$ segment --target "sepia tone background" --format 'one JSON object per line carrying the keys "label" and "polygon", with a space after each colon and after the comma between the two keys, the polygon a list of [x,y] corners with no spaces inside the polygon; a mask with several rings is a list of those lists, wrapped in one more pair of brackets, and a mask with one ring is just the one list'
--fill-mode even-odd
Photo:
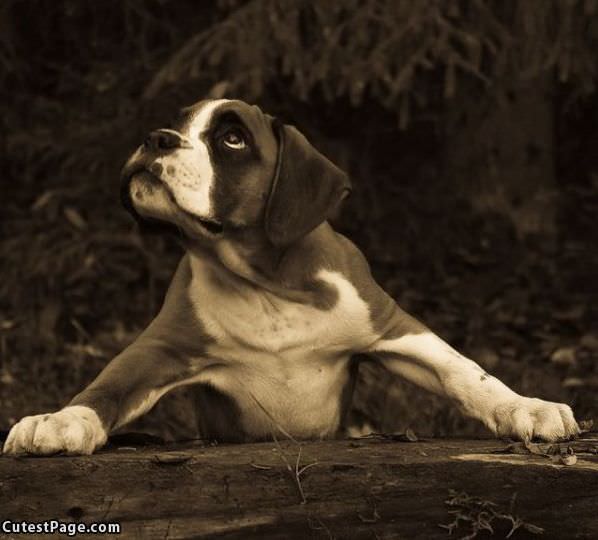
{"label": "sepia tone background", "polygon": [[[88,383],[154,316],[182,250],[170,237],[143,237],[119,203],[118,173],[126,157],[150,129],[163,126],[177,109],[207,96],[243,98],[298,126],[320,149],[351,174],[355,189],[334,225],[363,249],[378,281],[406,309],[455,346],[522,393],[571,403],[579,418],[592,418],[598,410],[597,233],[598,191],[598,0],[344,0],[340,1],[240,0],[4,0],[0,5],[0,177],[2,198],[0,232],[0,429],[6,429],[22,415],[57,409]],[[400,431],[407,428],[428,435],[485,433],[473,422],[462,418],[449,404],[368,365],[362,370],[352,418],[362,430]],[[183,393],[160,405],[138,428],[167,437],[191,436]]]}

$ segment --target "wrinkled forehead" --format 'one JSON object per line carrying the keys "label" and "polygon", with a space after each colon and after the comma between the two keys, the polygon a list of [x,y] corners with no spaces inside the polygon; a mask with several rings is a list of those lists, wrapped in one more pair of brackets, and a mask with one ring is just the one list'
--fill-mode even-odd
{"label": "wrinkled forehead", "polygon": [[222,120],[234,118],[239,121],[248,129],[259,146],[269,147],[275,140],[272,128],[272,117],[262,112],[258,106],[248,104],[239,100],[217,99],[219,100],[203,100],[183,109],[181,113],[180,123],[182,128],[190,138],[199,137],[208,132]]}

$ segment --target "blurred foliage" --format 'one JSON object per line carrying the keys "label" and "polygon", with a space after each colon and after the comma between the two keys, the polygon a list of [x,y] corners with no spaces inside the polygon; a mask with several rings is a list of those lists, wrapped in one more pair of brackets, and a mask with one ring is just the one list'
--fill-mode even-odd
{"label": "blurred foliage", "polygon": [[269,85],[279,86],[305,102],[317,90],[330,103],[347,96],[353,106],[361,105],[367,97],[398,113],[402,128],[407,126],[412,102],[423,109],[441,92],[445,98],[452,98],[458,90],[461,75],[471,76],[488,90],[501,89],[503,80],[518,77],[532,79],[542,73],[555,70],[560,82],[569,82],[575,94],[587,94],[594,91],[598,72],[594,53],[598,44],[598,3],[594,0],[532,0],[520,1],[488,0],[353,0],[313,2],[306,0],[253,0],[246,2],[228,1],[229,17],[194,35],[167,61],[146,90],[146,96],[154,95],[168,84],[177,84],[206,72],[218,73],[229,92],[254,100],[262,97]]}
{"label": "blurred foliage", "polygon": [[[204,96],[234,95],[259,102],[295,121],[355,177],[356,191],[338,225],[363,247],[380,282],[411,312],[519,389],[553,399],[573,400],[585,415],[598,405],[586,389],[597,387],[596,305],[590,293],[596,278],[595,216],[598,209],[596,145],[595,54],[598,37],[597,2],[565,0],[496,1],[384,0],[325,2],[266,0],[203,2],[172,0],[4,0],[0,5],[0,161],[3,199],[0,244],[0,428],[22,415],[63,405],[92,378],[113,354],[126,345],[156,312],[180,252],[169,238],[143,238],[118,204],[118,172],[126,157],[149,129],[160,125],[177,108]],[[487,96],[500,89],[502,80],[513,76],[530,77],[551,70],[562,83],[558,104],[576,104],[559,110],[561,143],[557,162],[561,188],[559,237],[521,245],[500,215],[475,216],[443,176],[441,159],[443,107],[475,85]],[[442,402],[399,386],[375,391],[379,374],[365,371],[360,395],[391,430],[410,424],[416,431],[446,433],[466,424]]]}
{"label": "blurred foliage", "polygon": [[[154,249],[147,249],[118,203],[118,174],[123,162],[148,127],[145,118],[152,115],[139,103],[139,82],[148,79],[170,50],[181,43],[175,40],[177,26],[194,12],[192,6],[176,2],[114,1],[98,2],[8,1],[0,4],[1,111],[2,133],[2,191],[8,196],[3,204],[0,298],[2,361],[2,424],[26,412],[62,405],[116,352],[125,345],[158,308],[164,285],[172,271],[176,253],[164,258],[165,241],[153,239]],[[159,281],[161,291],[154,292],[154,282]]]}

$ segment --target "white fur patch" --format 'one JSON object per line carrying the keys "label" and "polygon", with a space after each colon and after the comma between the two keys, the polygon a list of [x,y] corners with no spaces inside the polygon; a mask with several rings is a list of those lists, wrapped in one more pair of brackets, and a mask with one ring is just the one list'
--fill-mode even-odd
{"label": "white fur patch", "polygon": [[496,378],[487,373],[473,361],[463,356],[437,336],[429,332],[419,334],[410,334],[394,339],[378,341],[370,350],[397,354],[385,355],[382,361],[392,371],[428,389],[450,397],[464,413],[480,420],[496,434],[524,439],[538,437],[548,440],[555,440],[577,434],[578,428],[571,410],[567,405],[520,396]]}
{"label": "white fur patch", "polygon": [[48,455],[60,452],[64,452],[68,454],[90,454],[106,442],[107,435],[98,416],[94,410],[88,407],[79,405],[75,406],[69,406],[55,413],[38,415],[26,417],[13,426],[5,443],[3,451],[8,454],[19,454],[26,453],[42,455]]}
{"label": "white fur patch", "polygon": [[[193,115],[181,134],[185,137],[189,145],[182,148],[171,149],[156,158],[152,164],[161,167],[160,179],[168,189],[133,178],[130,189],[133,202],[140,214],[161,219],[173,220],[179,211],[170,199],[171,195],[180,208],[195,216],[206,219],[214,219],[214,205],[212,199],[212,193],[214,186],[214,171],[208,147],[201,137],[208,127],[215,110],[229,100],[224,99],[207,102]],[[141,151],[140,147],[128,161],[134,161]]]}
{"label": "white fur patch", "polygon": [[228,99],[218,99],[207,103],[198,111],[196,112],[191,121],[188,136],[194,139],[199,139],[200,135],[205,131],[210,122],[212,115],[216,109],[225,103],[232,101]]}
{"label": "white fur patch", "polygon": [[383,359],[383,363],[392,371],[431,391],[452,398],[466,414],[478,417],[482,416],[486,417],[490,414],[489,406],[492,402],[497,403],[513,398],[516,394],[497,379],[488,374],[476,363],[462,355],[436,335],[430,332],[417,334],[408,334],[394,339],[380,340],[371,348],[372,352],[378,351],[388,353],[394,353],[398,356]]}
{"label": "white fur patch", "polygon": [[133,406],[133,408],[126,410],[124,415],[120,416],[116,424],[113,429],[117,429],[141,416],[152,408],[159,399],[173,387],[173,385],[169,385],[165,387],[151,390],[145,395],[141,401]]}
{"label": "white fur patch", "polygon": [[215,347],[226,349],[232,355],[244,356],[244,350],[261,351],[266,355],[284,355],[285,359],[302,357],[308,354],[323,355],[361,349],[376,338],[370,319],[368,306],[361,298],[355,288],[341,273],[322,269],[315,277],[334,287],[338,294],[337,302],[330,310],[285,299],[260,287],[253,286],[248,281],[225,271],[220,271],[220,276],[226,283],[226,287],[220,287],[209,277],[212,270],[208,262],[192,256],[193,284],[190,288],[193,292],[192,300],[196,306],[196,313],[208,333],[216,338],[218,343]]}
{"label": "white fur patch", "polygon": [[190,141],[192,148],[183,148],[168,153],[156,159],[156,163],[163,167],[162,179],[169,187],[178,205],[186,211],[199,217],[206,218],[213,218],[214,207],[211,196],[214,185],[214,171],[208,147],[201,137],[209,125],[214,111],[229,100],[223,99],[209,102],[202,107],[192,118],[187,128],[187,132],[183,133]]}
{"label": "white fur patch", "polygon": [[178,387],[207,381],[206,373],[200,372],[185,379],[180,379],[173,383],[160,387],[152,389],[137,403],[120,418],[113,429],[119,428],[134,420],[149,411],[158,401],[165,394]]}

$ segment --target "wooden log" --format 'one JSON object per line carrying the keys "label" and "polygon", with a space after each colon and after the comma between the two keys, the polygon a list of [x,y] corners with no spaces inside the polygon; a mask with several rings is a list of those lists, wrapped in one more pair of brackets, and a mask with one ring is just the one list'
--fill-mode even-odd
{"label": "wooden log", "polygon": [[557,457],[519,454],[523,446],[507,448],[507,443],[493,440],[436,440],[401,442],[386,437],[301,443],[286,441],[255,444],[207,446],[193,443],[171,446],[110,447],[91,457],[4,457],[0,458],[0,520],[39,522],[46,520],[121,523],[121,538],[310,538],[425,539],[448,538],[448,528],[440,527],[456,520],[459,526],[451,536],[459,539],[488,524],[496,534],[479,536],[504,538],[513,526],[508,515],[524,521],[510,538],[532,538],[543,529],[542,539],[598,538],[598,436],[590,436],[571,444],[577,454],[577,463],[567,466]]}

